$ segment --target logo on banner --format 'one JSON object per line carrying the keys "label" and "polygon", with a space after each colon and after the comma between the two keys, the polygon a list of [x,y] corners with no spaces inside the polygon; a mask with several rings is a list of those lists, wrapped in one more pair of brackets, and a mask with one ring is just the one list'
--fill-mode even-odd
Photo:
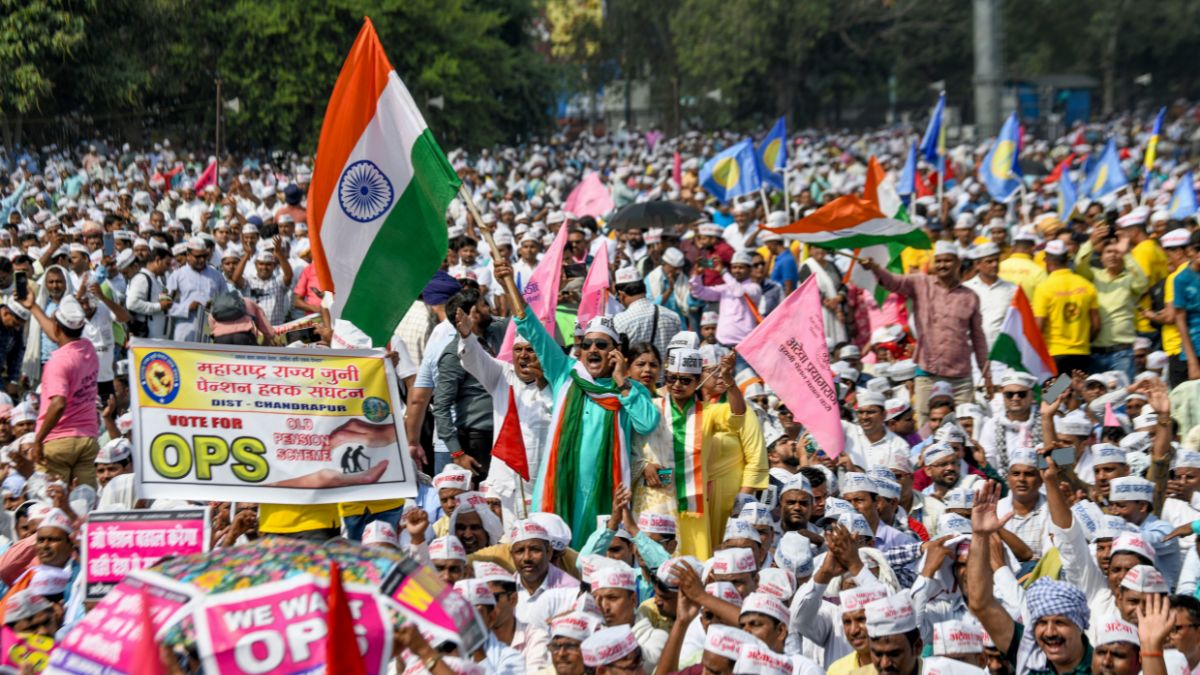
{"label": "logo on banner", "polygon": [[165,353],[156,351],[148,354],[142,360],[139,375],[140,384],[146,395],[156,403],[163,405],[170,404],[176,397],[180,389],[180,375],[178,367],[173,359]]}
{"label": "logo on banner", "polygon": [[370,422],[377,423],[383,422],[390,414],[390,406],[387,401],[379,397],[372,396],[365,399],[362,406],[363,414]]}

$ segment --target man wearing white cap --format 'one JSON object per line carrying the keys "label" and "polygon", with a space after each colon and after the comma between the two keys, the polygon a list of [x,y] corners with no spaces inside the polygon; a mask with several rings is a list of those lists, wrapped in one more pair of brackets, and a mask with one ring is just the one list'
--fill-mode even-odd
{"label": "man wearing white cap", "polygon": [[100,367],[97,352],[92,342],[83,337],[87,316],[83,308],[73,295],[65,295],[60,301],[53,318],[47,316],[29,293],[21,305],[32,313],[46,336],[53,336],[58,345],[43,367],[36,433],[31,458],[42,470],[58,477],[69,485],[73,481],[97,487],[94,461],[99,451],[99,423],[96,407]]}
{"label": "man wearing white cap", "polygon": [[1004,408],[1003,414],[988,417],[976,434],[979,445],[984,451],[988,464],[1002,473],[1008,470],[1010,453],[1022,448],[1031,448],[1042,442],[1042,418],[1039,410],[1035,404],[1033,388],[1037,383],[1033,375],[1010,369],[999,381]]}
{"label": "man wearing white cap", "polygon": [[1155,483],[1138,476],[1125,476],[1110,481],[1110,506],[1113,513],[1139,528],[1143,538],[1154,550],[1157,558],[1156,565],[1161,570],[1169,585],[1174,587],[1179,577],[1182,561],[1178,543],[1167,539],[1173,529],[1171,525],[1154,514]]}
{"label": "man wearing white cap", "polygon": [[1052,240],[1044,248],[1048,278],[1038,286],[1030,300],[1037,327],[1044,337],[1047,349],[1060,373],[1070,373],[1078,369],[1086,372],[1090,365],[1091,340],[1100,333],[1100,310],[1095,286],[1071,270],[1068,264],[1069,253],[1065,243],[1060,240]]}
{"label": "man wearing white cap", "polygon": [[[529,342],[520,336],[513,337],[511,362],[500,360],[488,353],[476,330],[476,312],[460,312],[456,324],[459,334],[457,353],[463,369],[490,393],[493,421],[493,447],[497,441],[509,415],[515,415],[520,428],[526,456],[527,467],[532,471],[541,465],[543,442],[550,424],[553,399],[536,354]],[[504,460],[490,463],[485,482],[499,497],[504,508],[515,514],[526,514],[527,503],[517,503],[533,492],[533,481],[525,481]],[[515,403],[515,410],[510,411],[510,403]]]}
{"label": "man wearing white cap", "polygon": [[431,564],[442,581],[447,584],[452,584],[466,577],[467,562],[466,551],[457,537],[451,535],[436,538],[428,545],[428,554]]}
{"label": "man wearing white cap", "polygon": [[647,298],[647,286],[635,267],[624,267],[617,270],[615,287],[617,298],[625,309],[612,318],[618,332],[627,336],[630,343],[648,342],[656,347],[660,355],[666,354],[668,345],[672,337],[681,330],[681,319],[675,312],[667,311]]}
{"label": "man wearing white cap", "polygon": [[[630,479],[630,450],[628,443],[634,432],[649,435],[659,423],[660,415],[644,385],[626,376],[626,360],[620,349],[620,337],[611,319],[599,316],[590,321],[578,346],[580,359],[569,358],[536,316],[527,311],[523,300],[511,289],[517,331],[532,344],[555,399],[554,414],[564,422],[560,425],[552,424],[547,440],[547,455],[540,467],[532,510],[553,512],[563,517],[571,529],[574,545],[580,546],[596,527],[598,515],[612,512],[614,475],[627,484]],[[506,261],[496,261],[496,274],[503,284],[511,285],[511,268]],[[563,458],[572,453],[573,461],[569,464]]]}
{"label": "man wearing white cap", "polygon": [[186,264],[175,269],[167,279],[166,290],[173,302],[167,313],[174,321],[174,329],[171,335],[174,341],[199,341],[201,337],[201,322],[205,315],[205,311],[211,300],[226,289],[226,282],[221,272],[208,265],[209,250],[204,240],[196,237],[186,243]]}
{"label": "man wearing white cap", "polygon": [[843,422],[849,457],[862,468],[884,464],[893,452],[909,452],[909,446],[905,440],[888,429],[885,423],[885,410],[886,400],[883,394],[863,389],[856,393],[856,424]]}
{"label": "man wearing white cap", "polygon": [[653,668],[662,652],[668,637],[667,632],[653,627],[645,616],[636,616],[637,603],[635,570],[627,565],[618,561],[601,567],[593,573],[589,581],[592,588],[592,592],[608,627],[629,626],[639,646],[645,662],[649,668]]}
{"label": "man wearing white cap", "polygon": [[677,314],[681,320],[686,320],[690,293],[687,276],[683,271],[687,261],[682,251],[670,246],[661,254],[661,264],[648,272],[644,280],[647,296],[651,302]]}
{"label": "man wearing white cap", "polygon": [[705,285],[721,284],[722,274],[717,270],[725,268],[731,261],[734,251],[723,239],[724,229],[719,225],[709,222],[703,222],[696,226],[696,233],[691,242],[684,242],[683,251],[693,266],[693,274],[700,273]]}
{"label": "man wearing white cap", "polygon": [[743,251],[733,255],[727,272],[723,262],[716,262],[715,270],[721,274],[721,283],[706,286],[698,271],[692,278],[690,283],[693,296],[707,302],[719,302],[719,316],[716,337],[720,344],[732,347],[738,345],[762,321],[758,306],[762,296],[762,288],[750,278],[752,260],[750,254]]}
{"label": "man wearing white cap", "polygon": [[167,336],[167,312],[173,303],[165,291],[166,279],[165,275],[169,268],[171,257],[169,251],[157,250],[149,250],[141,269],[129,280],[125,300],[126,309],[134,316],[131,326],[131,331],[135,336],[162,339]]}
{"label": "man wearing white cap", "polygon": [[102,490],[110,481],[118,475],[132,473],[132,445],[130,441],[122,436],[108,442],[100,449],[95,460],[98,489]]}
{"label": "man wearing white cap", "polygon": [[866,630],[869,637],[870,649],[874,665],[861,667],[850,672],[855,675],[863,675],[874,672],[898,675],[917,675],[922,672],[921,653],[923,645],[917,623],[916,611],[909,596],[905,591],[867,603],[865,607]]}
{"label": "man wearing white cap", "polygon": [[516,522],[510,535],[510,549],[516,571],[515,580],[517,584],[517,617],[524,623],[544,629],[551,619],[567,609],[578,595],[579,581],[551,563],[553,552],[549,532],[536,521],[529,519]]}
{"label": "man wearing white cap", "polygon": [[1008,309],[1017,290],[1016,284],[999,278],[1000,250],[996,244],[990,242],[971,247],[967,251],[967,255],[976,274],[962,284],[976,293],[980,299],[980,309],[983,327],[990,350],[999,333]]}
{"label": "man wearing white cap", "polygon": [[582,657],[581,644],[603,625],[600,619],[593,614],[581,611],[574,611],[560,615],[553,619],[550,625],[550,640],[547,648],[554,668],[537,671],[535,675],[584,675],[585,667]]}
{"label": "man wearing white cap", "polygon": [[915,381],[913,403],[920,422],[924,424],[931,387],[935,381],[944,381],[952,385],[956,402],[968,402],[973,395],[972,356],[982,373],[987,390],[991,390],[990,364],[987,357],[987,337],[983,330],[979,296],[962,285],[959,277],[960,253],[953,243],[938,241],[934,247],[934,274],[893,275],[869,259],[862,266],[874,273],[882,286],[888,290],[913,299],[917,332],[923,338],[917,342],[915,360],[920,370]]}
{"label": "man wearing white cap", "polygon": [[1032,226],[1026,226],[1018,229],[1014,236],[1010,253],[999,265],[999,277],[1020,286],[1027,298],[1031,298],[1038,285],[1046,279],[1046,272],[1041,265],[1033,260],[1033,251],[1038,238],[1036,231]]}
{"label": "man wearing white cap", "polygon": [[644,675],[648,670],[653,671],[654,662],[646,658],[636,637],[628,625],[617,625],[597,630],[581,644],[584,665],[594,670],[597,675],[619,674]]}

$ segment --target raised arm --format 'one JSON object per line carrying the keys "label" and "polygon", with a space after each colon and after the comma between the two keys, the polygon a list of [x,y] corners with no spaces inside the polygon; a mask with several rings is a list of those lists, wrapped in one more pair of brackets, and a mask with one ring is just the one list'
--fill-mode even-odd
{"label": "raised arm", "polygon": [[972,537],[967,561],[966,578],[967,606],[980,622],[1001,653],[1008,651],[1015,633],[1014,621],[992,593],[991,540],[1013,514],[1000,518],[996,517],[996,508],[1001,492],[999,484],[989,480],[978,490],[972,510]]}

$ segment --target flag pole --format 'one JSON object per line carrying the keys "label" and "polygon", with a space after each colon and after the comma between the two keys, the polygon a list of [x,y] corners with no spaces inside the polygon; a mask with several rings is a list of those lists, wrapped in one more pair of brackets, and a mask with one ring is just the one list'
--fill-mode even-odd
{"label": "flag pole", "polygon": [[[465,184],[460,183],[459,194],[465,203],[466,207],[489,247],[493,260],[504,259],[493,237],[491,230],[485,226],[477,207],[467,191]],[[515,317],[522,306],[522,299],[514,280],[511,276],[504,279],[504,283],[508,299],[511,304],[512,313]]]}
{"label": "flag pole", "polygon": [[760,184],[759,193],[763,204],[764,210],[764,219],[770,215],[770,206],[766,195],[765,188]]}
{"label": "flag pole", "polygon": [[528,519],[529,513],[529,507],[526,501],[524,486],[524,479],[518,475],[516,476],[520,492],[520,498],[522,509],[525,515],[523,517]]}

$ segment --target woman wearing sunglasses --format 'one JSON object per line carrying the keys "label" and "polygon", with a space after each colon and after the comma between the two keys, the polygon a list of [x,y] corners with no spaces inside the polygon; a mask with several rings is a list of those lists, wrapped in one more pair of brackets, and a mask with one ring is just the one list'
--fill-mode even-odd
{"label": "woman wearing sunglasses", "polygon": [[543,461],[538,469],[533,498],[533,510],[557,513],[572,528],[572,547],[578,550],[596,528],[598,515],[612,513],[614,491],[619,484],[630,485],[630,443],[633,433],[649,434],[659,422],[659,412],[645,386],[627,376],[627,361],[621,350],[620,338],[610,317],[598,317],[589,322],[577,346],[578,359],[567,355],[534,314],[526,312],[525,300],[515,289],[509,262],[497,259],[494,274],[507,288],[518,332],[533,346],[555,401]]}
{"label": "woman wearing sunglasses", "polygon": [[[745,401],[739,389],[733,385],[733,371],[736,355],[731,351],[712,369],[705,369],[701,350],[681,348],[670,351],[662,397],[654,400],[661,413],[659,425],[639,448],[640,481],[635,481],[642,509],[676,514],[678,554],[695,556],[704,561],[712,555],[714,540],[719,543],[738,491],[754,492],[747,484],[766,483],[767,468],[761,433],[755,415],[748,415]],[[724,383],[725,401],[710,399],[702,391],[707,382],[715,379]]]}

